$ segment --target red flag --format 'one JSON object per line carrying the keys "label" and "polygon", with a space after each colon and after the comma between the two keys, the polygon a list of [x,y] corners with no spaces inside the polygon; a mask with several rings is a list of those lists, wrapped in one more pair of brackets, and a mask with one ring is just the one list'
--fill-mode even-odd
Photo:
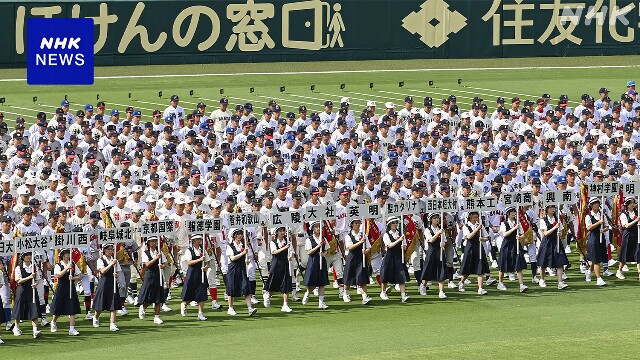
{"label": "red flag", "polygon": [[420,240],[420,234],[415,223],[410,215],[403,215],[403,223],[406,241],[405,259],[408,259],[413,251],[415,244]]}
{"label": "red flag", "polygon": [[620,216],[623,212],[624,198],[622,191],[622,187],[621,186],[619,192],[614,198],[614,203],[612,209],[612,219],[616,224],[611,224],[613,228],[613,241],[612,241],[617,251],[622,244],[622,234],[620,230],[622,229],[622,225],[620,221]]}
{"label": "red flag", "polygon": [[582,183],[580,187],[580,203],[578,221],[578,226],[576,240],[576,246],[580,254],[584,257],[586,257],[586,240],[587,234],[585,220],[588,210],[588,204],[589,200],[587,187],[585,183]]}
{"label": "red flag", "polygon": [[524,210],[520,208],[518,216],[518,220],[522,228],[522,233],[524,236],[520,242],[525,245],[532,244],[534,241],[534,237],[533,230]]}
{"label": "red flag", "polygon": [[322,227],[322,237],[329,245],[329,249],[326,251],[330,254],[336,254],[337,250],[337,242],[332,233],[327,222],[325,222]]}
{"label": "red flag", "polygon": [[371,248],[371,253],[374,254],[379,252],[381,248],[381,243],[382,238],[380,230],[377,225],[374,219],[365,219],[365,234],[370,244]]}

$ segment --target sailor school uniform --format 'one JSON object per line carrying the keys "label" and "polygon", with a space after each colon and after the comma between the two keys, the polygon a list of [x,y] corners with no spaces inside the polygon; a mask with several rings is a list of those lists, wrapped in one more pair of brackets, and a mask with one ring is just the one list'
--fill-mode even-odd
{"label": "sailor school uniform", "polygon": [[402,261],[402,242],[391,248],[389,245],[397,240],[401,235],[398,230],[392,231],[388,229],[383,236],[383,241],[387,249],[386,254],[383,259],[380,274],[380,280],[382,283],[403,284],[410,280],[406,265]]}
{"label": "sailor school uniform", "polygon": [[540,230],[543,236],[541,242],[538,252],[538,266],[542,267],[559,268],[569,263],[563,247],[559,239],[559,233],[560,227],[551,234],[547,236],[544,236],[544,232],[554,227],[558,220],[555,218],[551,218],[545,215],[540,223]]}
{"label": "sailor school uniform", "polygon": [[246,254],[234,260],[231,259],[232,256],[236,256],[244,250],[244,244],[238,244],[233,242],[228,245],[227,244],[226,255],[229,259],[226,277],[226,295],[233,297],[239,297],[249,295],[251,295],[251,285],[247,276]]}
{"label": "sailor school uniform", "polygon": [[[328,276],[327,263],[325,257],[320,254],[327,249],[327,244],[323,245],[314,252],[308,255],[307,267],[304,274],[303,285],[311,287],[317,287],[329,285]],[[305,250],[309,251],[315,248],[321,242],[321,238],[317,238],[313,235],[306,239]],[[320,265],[322,260],[322,266]]]}
{"label": "sailor school uniform", "polygon": [[[120,265],[117,261],[116,264],[110,268],[107,272],[100,274],[100,278],[97,289],[95,293],[93,304],[93,309],[96,311],[113,311],[120,310],[120,297],[118,291],[114,291],[114,286],[118,286],[114,278],[114,273],[122,271]],[[113,257],[110,258],[105,255],[101,257],[97,260],[97,268],[98,272],[103,269],[108,267],[115,258]]]}
{"label": "sailor school uniform", "polygon": [[620,219],[623,231],[622,236],[622,243],[620,248],[618,251],[618,261],[625,263],[630,262],[638,262],[640,251],[638,244],[638,228],[637,224],[627,229],[626,225],[634,221],[638,215],[635,211],[633,212],[626,211],[621,214]]}
{"label": "sailor school uniform", "polygon": [[432,238],[440,231],[440,227],[426,226],[424,233],[427,243],[424,262],[422,268],[420,280],[429,281],[435,281],[442,282],[446,280],[447,276],[447,269],[444,251],[441,247],[441,240],[437,239],[432,242],[428,242]]}
{"label": "sailor school uniform", "polygon": [[161,273],[160,264],[166,264],[167,260],[165,256],[157,250],[146,249],[142,254],[142,263],[145,264],[155,258],[160,253],[160,259],[154,262],[151,266],[145,267],[145,271],[142,285],[138,297],[138,304],[160,304],[164,302],[164,289],[163,284],[161,281]]}
{"label": "sailor school uniform", "polygon": [[[38,303],[33,301],[34,297],[32,293],[36,292],[35,299],[38,301],[37,289],[32,289],[33,280],[29,280],[17,285],[15,296],[14,306],[12,310],[12,318],[15,320],[33,320],[37,319],[39,315],[38,310]],[[14,274],[16,283],[18,283],[21,279],[29,277],[33,273],[34,269],[33,263],[29,265],[22,263],[15,268]],[[36,282],[40,280],[40,275],[36,272],[35,280]]]}
{"label": "sailor school uniform", "polygon": [[[73,264],[72,270],[57,278],[57,285],[50,309],[52,314],[57,316],[62,315],[73,315],[80,314],[81,310],[77,292],[75,288],[75,282],[71,281],[71,277],[81,273],[77,265]],[[61,261],[54,266],[54,274],[58,274],[64,271],[69,264]]]}
{"label": "sailor school uniform", "polygon": [[483,275],[489,273],[489,267],[487,261],[487,255],[480,239],[481,234],[483,230],[481,229],[477,232],[475,236],[470,239],[466,237],[471,234],[480,223],[475,223],[467,222],[463,227],[463,237],[466,242],[464,249],[460,272],[464,275],[472,275],[470,274]]}
{"label": "sailor school uniform", "polygon": [[[183,287],[181,297],[183,301],[188,302],[192,301],[201,302],[206,301],[208,297],[208,281],[205,273],[203,276],[203,264],[206,264],[210,260],[208,254],[204,253],[205,260],[194,265],[189,265]],[[202,255],[202,248],[190,246],[185,252],[182,258],[182,262],[190,261],[199,259]]]}
{"label": "sailor school uniform", "polygon": [[[587,260],[591,262],[598,263],[607,262],[608,258],[606,246],[605,235],[600,233],[603,225],[600,225],[587,233]],[[586,228],[599,221],[603,215],[602,208],[598,214],[590,210],[585,219]]]}
{"label": "sailor school uniform", "polygon": [[363,266],[363,251],[367,249],[368,241],[366,240],[360,245],[351,251],[349,247],[354,245],[359,241],[362,234],[357,234],[352,231],[345,236],[345,251],[348,251],[346,258],[344,274],[344,282],[346,286],[353,286],[367,284],[369,283],[369,277],[370,273],[369,268],[365,263]]}
{"label": "sailor school uniform", "polygon": [[[516,230],[508,236],[503,238],[500,249],[498,261],[498,267],[501,272],[508,273],[518,272],[526,268],[526,264],[521,246],[517,239],[518,231]],[[507,218],[500,226],[500,232],[503,233],[507,232],[518,226],[517,219],[512,220]]]}
{"label": "sailor school uniform", "polygon": [[271,241],[271,264],[268,278],[265,284],[265,289],[270,292],[288,293],[292,291],[292,281],[290,269],[290,263],[288,259],[289,254],[294,250],[290,247],[289,249],[276,254],[274,252],[286,246],[288,242],[284,239],[279,239]]}

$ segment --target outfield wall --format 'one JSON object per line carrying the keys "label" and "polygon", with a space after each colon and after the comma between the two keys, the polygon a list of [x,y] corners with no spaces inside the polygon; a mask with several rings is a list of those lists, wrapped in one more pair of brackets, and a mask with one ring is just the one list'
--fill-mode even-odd
{"label": "outfield wall", "polygon": [[188,1],[123,1],[30,2],[0,2],[0,67],[25,67],[25,26],[27,17],[93,17],[95,22],[95,65],[120,65],[292,61],[436,58],[478,58],[638,54],[640,47],[640,0],[548,0],[357,0],[325,1],[317,0],[295,1],[288,0]]}

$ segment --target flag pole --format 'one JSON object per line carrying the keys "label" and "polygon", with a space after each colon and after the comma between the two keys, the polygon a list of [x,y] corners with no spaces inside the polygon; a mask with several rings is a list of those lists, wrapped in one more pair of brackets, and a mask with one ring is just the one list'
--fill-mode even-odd
{"label": "flag pole", "polygon": [[[320,249],[319,256],[319,269],[322,270],[323,257],[322,252],[323,248],[322,244]],[[319,238],[320,236],[320,244],[321,242],[321,245],[324,240],[322,230],[322,221],[319,221],[319,225],[320,233]],[[311,232],[311,233],[313,237],[313,229]]]}

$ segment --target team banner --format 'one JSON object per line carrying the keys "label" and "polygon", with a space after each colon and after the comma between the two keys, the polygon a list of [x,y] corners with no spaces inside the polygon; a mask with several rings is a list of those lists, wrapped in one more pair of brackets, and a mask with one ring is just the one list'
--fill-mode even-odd
{"label": "team banner", "polygon": [[135,230],[140,232],[140,236],[146,237],[151,236],[168,236],[176,232],[176,227],[174,221],[170,219],[165,219],[156,221],[144,222],[141,227]]}
{"label": "team banner", "polygon": [[469,212],[476,211],[480,212],[493,211],[497,210],[498,201],[497,197],[493,196],[487,196],[489,197],[464,198],[464,212]]}
{"label": "team banner", "polygon": [[335,208],[336,209],[335,205],[321,205],[319,206],[310,206],[305,208],[306,212],[304,215],[304,221],[306,222],[328,220],[334,220],[336,216]]}
{"label": "team banner", "polygon": [[424,212],[455,212],[459,210],[458,206],[459,204],[459,199],[455,197],[446,197],[442,198],[427,198],[424,204]]}
{"label": "team banner", "polygon": [[563,205],[567,204],[571,205],[577,203],[577,197],[576,193],[572,190],[557,190],[555,191],[548,191],[542,194],[542,198],[544,206],[550,204]]}
{"label": "team banner", "polygon": [[640,196],[640,182],[632,182],[628,183],[621,183],[620,186],[621,189],[624,197],[636,197]]}
{"label": "team banner", "polygon": [[8,239],[0,238],[0,257],[4,257],[11,256],[13,255],[15,251],[14,250],[15,246],[14,241],[13,239]]}
{"label": "team banner", "polygon": [[302,209],[298,211],[276,212],[270,213],[268,219],[267,223],[267,227],[272,228],[283,226],[288,226],[301,225],[304,221],[304,213]]}
{"label": "team banner", "polygon": [[53,235],[35,235],[31,236],[16,237],[14,240],[14,250],[18,253],[33,251],[43,251],[52,248]]}
{"label": "team banner", "polygon": [[[480,1],[458,0],[379,0],[363,1],[317,0],[143,1],[56,1],[0,2],[0,31],[3,35],[3,51],[0,55],[0,67],[25,67],[28,47],[27,24],[29,18],[92,18],[94,23],[94,40],[95,65],[175,64],[190,63],[292,61],[434,58],[476,58],[637,54],[640,39],[638,11],[640,0],[494,0]],[[361,26],[363,19],[385,19],[372,26]]]}
{"label": "team banner", "polygon": [[382,216],[380,204],[374,203],[369,204],[363,204],[349,205],[347,213],[347,218],[349,221],[353,219],[378,218]]}
{"label": "team banner", "polygon": [[98,239],[98,243],[100,244],[111,243],[109,244],[120,243],[131,242],[136,232],[136,229],[129,227],[120,227],[116,228],[112,228],[102,229],[97,233]]}
{"label": "team banner", "polygon": [[591,197],[605,197],[617,195],[620,187],[620,182],[610,181],[604,181],[602,182],[595,182],[587,184],[588,196]]}
{"label": "team banner", "polygon": [[501,201],[505,207],[516,206],[533,206],[534,202],[534,198],[531,191],[525,192],[527,191],[522,191],[514,193],[503,193],[501,196]]}
{"label": "team banner", "polygon": [[188,234],[211,234],[220,233],[223,231],[222,226],[222,219],[218,218],[208,218],[204,219],[185,220],[185,229]]}
{"label": "team banner", "polygon": [[410,200],[390,201],[385,203],[385,216],[396,216],[414,214],[418,214],[423,212],[424,206],[422,201],[418,199],[408,199]]}
{"label": "team banner", "polygon": [[257,212],[253,213],[234,213],[228,214],[229,229],[249,227],[255,227],[263,225],[265,223],[262,219],[261,213]]}

